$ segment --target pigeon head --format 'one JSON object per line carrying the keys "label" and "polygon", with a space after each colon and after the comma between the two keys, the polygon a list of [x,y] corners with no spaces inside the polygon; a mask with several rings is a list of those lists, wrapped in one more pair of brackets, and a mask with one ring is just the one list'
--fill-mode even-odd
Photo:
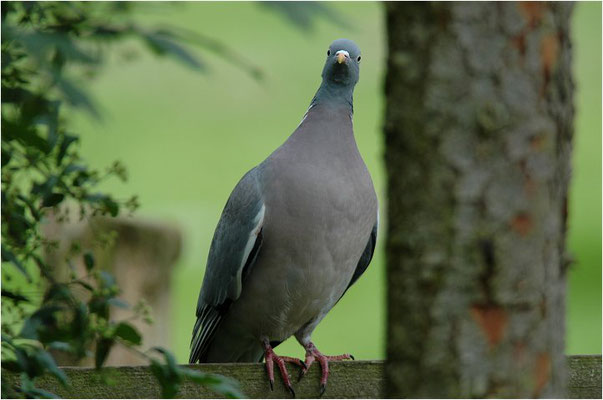
{"label": "pigeon head", "polygon": [[359,76],[359,65],[361,58],[361,53],[359,48],[352,40],[346,39],[337,39],[329,47],[326,53],[327,57],[322,74],[323,84],[347,87],[353,87],[358,82]]}

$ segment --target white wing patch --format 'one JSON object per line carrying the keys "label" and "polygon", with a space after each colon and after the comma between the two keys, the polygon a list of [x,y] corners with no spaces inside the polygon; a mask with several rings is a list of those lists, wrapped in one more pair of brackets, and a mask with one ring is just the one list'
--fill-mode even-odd
{"label": "white wing patch", "polygon": [[316,104],[312,103],[307,110],[299,124],[298,127],[304,122],[307,117],[308,114],[310,110],[310,109]]}
{"label": "white wing patch", "polygon": [[236,296],[233,298],[238,298],[241,292],[242,288],[242,282],[241,275],[248,258],[252,250],[257,239],[257,237],[262,227],[265,214],[265,204],[261,208],[254,220],[254,227],[250,233],[248,241],[247,241],[237,273],[235,280],[236,286]]}

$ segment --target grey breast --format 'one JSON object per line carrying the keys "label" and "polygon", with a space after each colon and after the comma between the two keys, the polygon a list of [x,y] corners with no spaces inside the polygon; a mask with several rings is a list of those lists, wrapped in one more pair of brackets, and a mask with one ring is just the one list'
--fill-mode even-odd
{"label": "grey breast", "polygon": [[[262,190],[266,207],[263,231],[264,241],[251,275],[245,283],[240,299],[233,306],[223,325],[224,329],[237,329],[258,337],[265,335],[271,340],[284,340],[314,318],[330,309],[346,290],[371,233],[377,214],[377,201],[370,176],[360,155],[353,137],[351,118],[347,115],[329,110],[315,109],[292,136],[260,166]],[[317,129],[317,125],[324,127],[327,131]]]}

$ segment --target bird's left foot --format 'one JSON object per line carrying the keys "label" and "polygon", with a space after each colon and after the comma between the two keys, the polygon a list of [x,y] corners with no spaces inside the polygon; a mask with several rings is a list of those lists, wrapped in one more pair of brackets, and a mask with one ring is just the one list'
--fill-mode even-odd
{"label": "bird's left foot", "polygon": [[327,383],[329,372],[328,362],[330,361],[350,359],[354,361],[354,357],[350,354],[345,354],[333,356],[327,356],[318,351],[318,350],[312,342],[309,342],[305,347],[306,349],[305,364],[302,368],[298,380],[302,379],[312,364],[317,360],[321,366],[321,371],[322,371],[320,383],[320,396],[322,396],[326,390]]}
{"label": "bird's left foot", "polygon": [[295,396],[295,392],[292,386],[285,362],[290,362],[300,366],[300,367],[305,368],[305,363],[297,358],[282,356],[278,356],[268,342],[264,343],[265,361],[266,368],[268,375],[271,390],[274,390],[274,363],[276,363],[279,369],[284,383],[294,398]]}

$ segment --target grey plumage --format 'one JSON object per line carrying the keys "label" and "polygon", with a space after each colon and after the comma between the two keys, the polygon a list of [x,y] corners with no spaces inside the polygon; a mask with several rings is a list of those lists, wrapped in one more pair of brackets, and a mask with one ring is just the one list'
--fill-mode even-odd
{"label": "grey plumage", "polygon": [[265,207],[263,202],[257,175],[257,169],[255,168],[246,174],[236,186],[227,202],[215,232],[210,249],[204,281],[197,305],[197,319],[193,332],[190,361],[202,360],[222,316],[227,310],[231,302],[237,299],[241,292],[243,282],[250,267],[254,262],[262,242],[261,230]]}
{"label": "grey plumage", "polygon": [[[224,209],[213,238],[199,300],[191,347],[190,362],[258,362],[263,356],[262,341],[277,344],[293,335],[304,345],[309,342],[311,333],[326,314],[368,267],[374,250],[377,232],[377,200],[369,173],[360,155],[353,136],[352,115],[352,93],[358,78],[360,51],[352,41],[338,40],[330,46],[323,73],[323,81],[302,122],[289,138],[263,162],[245,175],[234,189]],[[346,56],[345,65],[341,62],[342,54]]]}

